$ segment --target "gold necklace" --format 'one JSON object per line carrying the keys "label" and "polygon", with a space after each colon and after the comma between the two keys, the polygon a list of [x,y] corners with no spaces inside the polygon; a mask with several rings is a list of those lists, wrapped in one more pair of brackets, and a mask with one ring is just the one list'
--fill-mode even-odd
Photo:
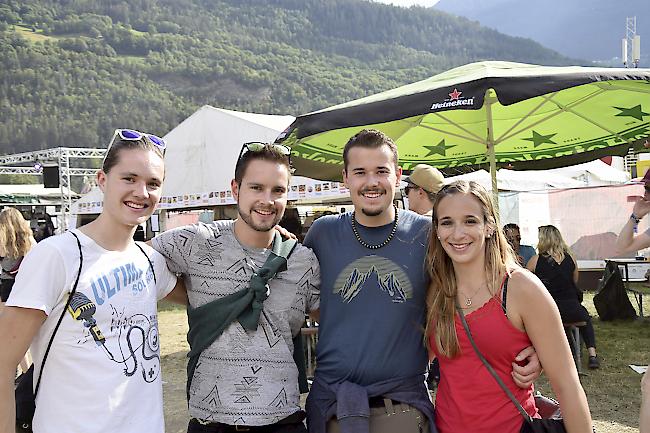
{"label": "gold necklace", "polygon": [[472,306],[472,298],[474,298],[478,293],[484,285],[485,284],[481,284],[475,292],[470,296],[468,296],[463,293],[459,291],[459,292],[462,296],[466,298],[465,304],[466,308],[468,308]]}

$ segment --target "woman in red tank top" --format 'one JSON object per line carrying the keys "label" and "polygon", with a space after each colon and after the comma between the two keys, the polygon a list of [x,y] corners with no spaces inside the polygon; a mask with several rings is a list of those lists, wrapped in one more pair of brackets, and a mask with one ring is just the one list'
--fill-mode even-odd
{"label": "woman in red tank top", "polygon": [[443,187],[434,202],[432,235],[430,239],[427,263],[432,282],[427,295],[428,316],[426,338],[432,356],[437,356],[440,366],[441,378],[436,398],[436,424],[440,433],[518,433],[524,418],[476,355],[462,326],[456,308],[457,304],[463,311],[476,345],[526,411],[533,417],[538,417],[533,396],[533,388],[521,389],[516,386],[511,373],[514,358],[520,350],[533,344],[561,406],[568,433],[587,433],[592,431],[592,424],[586,397],[580,383],[555,302],[537,277],[520,267],[497,222],[495,208],[489,193],[476,182],[457,181]]}

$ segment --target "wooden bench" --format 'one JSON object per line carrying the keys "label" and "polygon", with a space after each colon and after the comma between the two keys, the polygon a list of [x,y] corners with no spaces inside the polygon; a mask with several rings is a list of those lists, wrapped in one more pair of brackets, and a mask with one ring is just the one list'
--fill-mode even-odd
{"label": "wooden bench", "polygon": [[633,294],[637,303],[639,310],[639,318],[642,319],[644,318],[643,307],[643,295],[650,296],[650,284],[645,280],[642,282],[636,282],[638,283],[630,282],[627,287],[627,290]]}
{"label": "wooden bench", "polygon": [[581,338],[579,330],[579,327],[586,326],[587,322],[583,321],[577,322],[563,322],[563,325],[569,337],[569,341],[571,346],[575,364],[579,375],[585,375],[582,371],[581,350]]}

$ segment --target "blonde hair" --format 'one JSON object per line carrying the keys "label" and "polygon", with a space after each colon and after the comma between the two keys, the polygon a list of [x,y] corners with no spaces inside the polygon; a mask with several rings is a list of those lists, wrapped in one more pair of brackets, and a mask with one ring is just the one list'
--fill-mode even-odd
{"label": "blonde hair", "polygon": [[429,337],[435,330],[435,343],[438,352],[447,357],[452,358],[460,354],[460,347],[455,328],[455,311],[457,292],[457,285],[455,272],[452,261],[443,248],[437,234],[438,216],[438,208],[442,199],[448,196],[459,194],[472,195],[481,205],[485,224],[493,234],[485,239],[485,260],[488,289],[492,295],[496,295],[504,275],[519,267],[512,250],[498,224],[496,212],[491,196],[479,183],[460,180],[446,185],[438,193],[434,202],[432,231],[429,242],[426,264],[431,281],[427,294],[427,322],[425,330],[425,342],[430,349]]}
{"label": "blonde hair", "polygon": [[0,252],[10,258],[14,258],[24,257],[35,242],[32,231],[29,224],[18,210],[11,207],[3,209],[0,213]]}
{"label": "blonde hair", "polygon": [[561,263],[564,259],[566,255],[569,255],[575,263],[574,255],[564,240],[559,230],[554,225],[546,225],[538,227],[538,252],[540,255],[545,254],[553,258],[556,262]]}

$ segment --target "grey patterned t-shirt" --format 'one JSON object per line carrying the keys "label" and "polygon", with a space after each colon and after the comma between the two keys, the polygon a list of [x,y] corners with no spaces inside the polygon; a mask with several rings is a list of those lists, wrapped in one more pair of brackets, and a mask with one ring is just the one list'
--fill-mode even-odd
{"label": "grey patterned t-shirt", "polygon": [[[292,337],[298,334],[308,312],[318,309],[320,276],[318,263],[314,254],[311,250],[299,244],[288,259],[288,270],[277,274],[269,283],[270,295],[265,301],[258,328],[254,331],[245,331],[237,321],[233,322],[216,341],[201,354],[194,375],[190,391],[189,411],[191,417],[234,425],[265,425],[273,423],[299,410],[298,372],[293,357]],[[152,246],[167,258],[168,266],[172,272],[183,274],[190,305],[194,308],[246,288],[253,272],[263,265],[271,250],[243,247],[234,236],[234,221],[217,221],[211,224],[200,223],[182,227],[165,232],[153,239]]]}

